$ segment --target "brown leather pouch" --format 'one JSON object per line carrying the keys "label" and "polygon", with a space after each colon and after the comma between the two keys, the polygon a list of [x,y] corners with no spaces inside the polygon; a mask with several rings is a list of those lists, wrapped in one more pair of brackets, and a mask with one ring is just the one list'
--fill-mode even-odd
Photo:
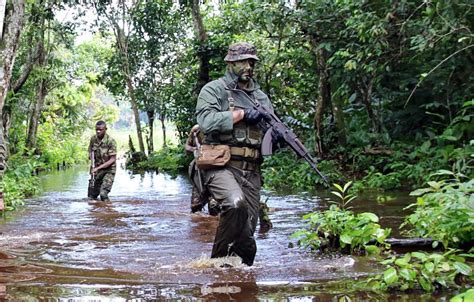
{"label": "brown leather pouch", "polygon": [[229,161],[231,157],[230,148],[228,145],[201,145],[199,149],[198,156],[196,160],[196,166],[200,169],[204,170],[209,169],[222,167],[226,165]]}

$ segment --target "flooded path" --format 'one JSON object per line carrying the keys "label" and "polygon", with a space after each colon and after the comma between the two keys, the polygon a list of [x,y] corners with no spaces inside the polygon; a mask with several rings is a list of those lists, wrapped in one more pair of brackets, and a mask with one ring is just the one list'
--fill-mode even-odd
{"label": "flooded path", "polygon": [[[86,198],[88,173],[81,169],[71,169],[42,176],[41,183],[44,193],[39,197],[28,201],[24,208],[14,213],[9,213],[0,223],[0,300],[36,301],[140,301],[178,299],[184,300],[291,301],[337,301],[345,296],[354,301],[411,301],[410,296],[379,295],[372,293],[349,293],[344,287],[331,285],[336,281],[354,279],[378,271],[373,258],[348,256],[329,257],[311,255],[295,247],[290,247],[294,240],[288,237],[296,230],[302,228],[301,215],[325,203],[318,196],[278,196],[263,194],[271,210],[269,215],[275,227],[266,233],[256,232],[258,250],[254,266],[238,265],[236,259],[227,259],[235,266],[221,269],[220,263],[209,259],[218,218],[203,213],[191,214],[189,210],[190,184],[185,177],[172,178],[163,174],[130,175],[122,169],[118,169],[111,195],[112,204],[89,205]],[[394,209],[387,205],[376,208],[388,224],[398,224],[402,215],[401,208],[407,201],[402,199],[393,203]],[[438,301],[430,295],[416,296],[414,301]],[[360,203],[359,208],[374,208],[372,203]]]}

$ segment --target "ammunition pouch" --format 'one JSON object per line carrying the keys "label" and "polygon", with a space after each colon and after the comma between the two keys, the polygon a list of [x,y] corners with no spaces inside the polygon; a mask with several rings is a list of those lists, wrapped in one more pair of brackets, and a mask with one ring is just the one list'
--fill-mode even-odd
{"label": "ammunition pouch", "polygon": [[245,159],[256,160],[260,158],[260,152],[258,149],[246,147],[230,147],[230,151],[231,155],[232,158],[236,157],[240,157]]}
{"label": "ammunition pouch", "polygon": [[224,167],[229,161],[231,157],[230,147],[227,145],[201,145],[198,152],[198,156],[196,159],[196,165],[198,169],[205,170],[215,168]]}

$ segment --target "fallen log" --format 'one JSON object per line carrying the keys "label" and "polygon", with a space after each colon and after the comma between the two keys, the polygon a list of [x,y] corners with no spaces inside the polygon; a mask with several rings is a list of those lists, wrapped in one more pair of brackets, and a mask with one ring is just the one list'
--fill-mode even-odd
{"label": "fallen log", "polygon": [[393,247],[432,247],[434,240],[430,238],[388,238],[384,241],[389,244]]}

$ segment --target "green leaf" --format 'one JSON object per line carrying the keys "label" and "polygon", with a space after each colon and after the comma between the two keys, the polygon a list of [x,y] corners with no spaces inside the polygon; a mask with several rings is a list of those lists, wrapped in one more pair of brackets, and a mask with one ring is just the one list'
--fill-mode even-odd
{"label": "green leaf", "polygon": [[450,300],[450,302],[461,302],[474,301],[474,289],[470,289],[465,292],[458,295],[457,295]]}
{"label": "green leaf", "polygon": [[421,188],[423,189],[418,189],[414,191],[413,191],[408,195],[413,196],[420,196],[433,191],[431,188]]}
{"label": "green leaf", "polygon": [[330,192],[335,195],[340,199],[341,199],[342,201],[343,197],[339,192],[334,191]]}
{"label": "green leaf", "polygon": [[406,258],[397,258],[399,259],[395,260],[395,264],[400,267],[405,268],[403,267],[408,267],[409,265],[409,264]]}
{"label": "green leaf", "polygon": [[351,244],[353,237],[347,234],[342,234],[340,237],[340,241],[347,244]]}
{"label": "green leaf", "polygon": [[396,268],[390,268],[385,271],[384,272],[384,282],[388,285],[390,285],[398,281],[398,277],[397,272],[395,269]]}
{"label": "green leaf", "polygon": [[426,261],[427,257],[427,255],[423,253],[419,252],[413,252],[411,253],[412,257],[413,257],[417,258],[423,262]]}
{"label": "green leaf", "polygon": [[369,245],[365,246],[365,248],[366,252],[370,255],[376,255],[380,253],[380,248],[374,245]]}
{"label": "green leaf", "polygon": [[430,292],[432,291],[433,287],[431,283],[422,276],[420,276],[418,280],[419,280],[419,283],[424,290]]}
{"label": "green leaf", "polygon": [[344,192],[343,188],[339,185],[339,184],[335,183],[332,185],[340,192]]}
{"label": "green leaf", "polygon": [[459,262],[455,262],[454,265],[455,269],[460,273],[464,275],[468,276],[470,275],[472,271],[471,267],[464,263]]}
{"label": "green leaf", "polygon": [[361,217],[367,219],[372,222],[378,222],[379,220],[379,218],[374,214],[369,212],[365,212],[360,214],[359,213],[359,217]]}
{"label": "green leaf", "polygon": [[414,281],[416,277],[416,272],[412,270],[410,270],[406,268],[402,268],[399,273],[401,277],[408,281]]}
{"label": "green leaf", "polygon": [[423,265],[427,272],[428,271],[429,273],[433,273],[434,269],[434,264],[431,262],[425,262],[427,263],[423,263],[425,264]]}
{"label": "green leaf", "polygon": [[344,185],[343,192],[346,192],[348,188],[352,185],[352,183],[354,182],[350,181]]}

